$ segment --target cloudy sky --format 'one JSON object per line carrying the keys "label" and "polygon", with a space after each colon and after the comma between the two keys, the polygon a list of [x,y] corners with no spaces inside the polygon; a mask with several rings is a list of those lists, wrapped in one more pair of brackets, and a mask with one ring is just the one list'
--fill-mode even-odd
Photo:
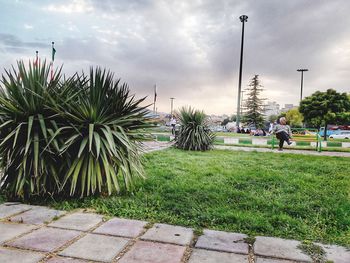
{"label": "cloudy sky", "polygon": [[64,64],[64,72],[70,74],[76,71],[85,71],[91,66],[97,65],[109,68],[120,78],[129,84],[133,92],[140,96],[148,96],[148,102],[152,103],[154,83],[158,88],[157,111],[170,112],[170,97],[175,97],[175,108],[189,104],[212,114],[232,113],[236,111],[241,30],[240,15],[245,14],[249,16],[246,26],[243,80],[242,86],[246,87],[250,78],[258,73],[265,89],[264,96],[270,100],[283,104],[288,103],[298,104],[300,89],[300,74],[295,69],[302,67],[311,70],[305,74],[305,95],[311,95],[314,91],[333,88],[339,91],[350,92],[350,1],[345,0],[177,0],[36,0],[0,0],[0,72],[9,67],[18,59],[33,59],[37,49],[41,58],[49,58],[51,54],[51,42],[55,41],[56,52],[55,65]]}

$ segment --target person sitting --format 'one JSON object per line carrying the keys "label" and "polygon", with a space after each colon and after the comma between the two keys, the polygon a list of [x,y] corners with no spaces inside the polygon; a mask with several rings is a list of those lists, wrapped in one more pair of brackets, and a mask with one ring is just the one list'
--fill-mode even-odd
{"label": "person sitting", "polygon": [[286,119],[285,117],[281,117],[279,120],[279,124],[276,124],[273,129],[273,133],[276,134],[276,138],[280,140],[279,145],[279,151],[282,151],[283,149],[284,142],[286,141],[289,146],[292,142],[290,140],[292,136],[291,130],[290,126],[286,124]]}

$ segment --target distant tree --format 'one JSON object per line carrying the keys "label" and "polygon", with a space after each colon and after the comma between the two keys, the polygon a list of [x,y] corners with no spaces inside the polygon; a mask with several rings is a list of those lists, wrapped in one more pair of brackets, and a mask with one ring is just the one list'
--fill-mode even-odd
{"label": "distant tree", "polygon": [[281,112],[278,116],[277,120],[278,118],[278,120],[282,117],[286,117],[286,112]]}
{"label": "distant tree", "polygon": [[277,121],[277,120],[279,116],[277,115],[270,115],[268,118],[268,122],[273,122]]}
{"label": "distant tree", "polygon": [[257,128],[263,128],[264,126],[264,102],[263,104],[264,99],[262,99],[259,97],[261,93],[263,90],[261,83],[260,85],[259,75],[255,75],[251,80],[246,90],[247,92],[247,99],[245,100],[244,107],[245,111],[243,117],[243,121],[249,124],[253,125]]}
{"label": "distant tree", "polygon": [[231,121],[230,120],[229,118],[225,118],[221,123],[221,126],[224,126]]}
{"label": "distant tree", "polygon": [[324,134],[324,139],[327,140],[327,124],[342,124],[349,121],[348,118],[350,115],[350,99],[346,93],[339,93],[333,89],[329,89],[325,92],[318,91],[301,101],[300,104],[299,110],[303,115],[304,121],[318,128],[324,125],[325,129]]}
{"label": "distant tree", "polygon": [[228,120],[231,122],[236,122],[237,116],[235,115],[231,115],[230,119]]}
{"label": "distant tree", "polygon": [[290,126],[295,127],[302,127],[303,119],[303,115],[299,112],[298,108],[293,108],[286,112],[286,119]]}

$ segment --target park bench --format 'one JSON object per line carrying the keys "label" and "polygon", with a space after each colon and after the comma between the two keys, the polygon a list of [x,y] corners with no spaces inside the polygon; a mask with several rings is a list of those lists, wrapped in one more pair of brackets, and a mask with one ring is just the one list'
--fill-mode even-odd
{"label": "park bench", "polygon": [[[292,141],[293,143],[294,141],[296,145],[302,145],[304,142],[305,144],[304,146],[310,145],[308,146],[314,147],[316,151],[321,152],[322,150],[322,139],[320,135],[319,134],[317,129],[307,128],[291,128],[293,136]],[[271,135],[271,139],[272,141],[271,146],[273,150],[278,143],[278,139],[274,136],[276,135]]]}

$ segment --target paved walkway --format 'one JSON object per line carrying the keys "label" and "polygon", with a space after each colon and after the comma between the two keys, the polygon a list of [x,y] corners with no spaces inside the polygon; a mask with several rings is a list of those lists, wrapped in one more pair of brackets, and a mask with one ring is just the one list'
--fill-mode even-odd
{"label": "paved walkway", "polygon": [[[0,263],[34,263],[41,262],[58,263],[109,262],[132,263],[280,263],[313,262],[311,258],[298,248],[298,241],[267,237],[256,237],[254,244],[248,243],[252,239],[243,234],[209,230],[205,230],[200,236],[196,236],[192,229],[183,227],[164,224],[153,224],[143,221],[115,218],[106,219],[101,215],[76,211],[69,213],[44,207],[27,205],[16,203],[5,203],[0,206]],[[327,253],[327,259],[337,263],[350,263],[350,251],[338,246],[322,246]]]}
{"label": "paved walkway", "polygon": [[325,151],[319,152],[308,150],[303,150],[285,149],[282,151],[278,151],[278,149],[277,148],[273,150],[270,148],[265,148],[249,147],[231,146],[215,145],[215,149],[222,149],[240,151],[245,151],[249,152],[253,151],[262,152],[272,152],[282,154],[287,154],[285,153],[292,154],[315,155],[316,156],[329,156],[346,157],[350,157],[350,152],[335,152]]}

